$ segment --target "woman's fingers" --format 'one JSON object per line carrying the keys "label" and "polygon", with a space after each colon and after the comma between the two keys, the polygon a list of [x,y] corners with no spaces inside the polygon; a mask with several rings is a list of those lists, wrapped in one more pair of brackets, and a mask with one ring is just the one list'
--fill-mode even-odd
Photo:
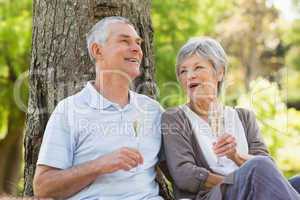
{"label": "woman's fingers", "polygon": [[221,136],[214,145],[215,148],[219,148],[230,143],[234,143],[235,141],[235,137],[229,134],[225,134]]}
{"label": "woman's fingers", "polygon": [[219,156],[224,156],[234,153],[236,150],[236,143],[232,143],[225,145],[222,147],[215,150],[215,153]]}
{"label": "woman's fingers", "polygon": [[222,146],[227,143],[227,139],[231,136],[227,134],[224,135],[220,136],[217,140],[215,145],[217,146],[215,147],[219,147]]}
{"label": "woman's fingers", "polygon": [[222,146],[223,147],[219,147],[215,148],[214,146],[214,150],[216,154],[220,154],[229,151],[227,150],[235,149],[236,147],[236,143],[234,142],[230,143],[227,144]]}
{"label": "woman's fingers", "polygon": [[218,139],[216,143],[213,144],[213,149],[216,155],[221,157],[222,156],[232,157],[236,152],[236,146],[237,146],[236,142],[235,137],[230,134],[224,134]]}

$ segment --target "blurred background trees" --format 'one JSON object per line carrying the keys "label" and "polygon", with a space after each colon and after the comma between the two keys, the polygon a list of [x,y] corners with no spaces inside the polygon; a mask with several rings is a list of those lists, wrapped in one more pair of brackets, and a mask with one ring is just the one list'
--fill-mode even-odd
{"label": "blurred background trees", "polygon": [[22,170],[23,132],[26,106],[27,96],[28,90],[26,84],[18,86],[17,80],[21,78],[23,73],[28,69],[30,60],[31,32],[31,23],[32,19],[31,12],[31,0],[12,0],[10,1],[0,1],[0,85],[0,193],[4,192],[14,194],[17,192],[17,186],[19,181],[22,176]]}
{"label": "blurred background trees", "polygon": [[300,83],[300,0],[287,1],[275,0],[230,0],[226,1],[220,0],[167,0],[163,3],[154,0],[152,17],[154,26],[156,74],[160,94],[159,98],[160,102],[165,108],[183,103],[185,98],[180,88],[176,83],[175,68],[175,58],[180,46],[184,44],[190,37],[201,36],[205,35],[217,38],[222,44],[228,55],[230,63],[225,84],[225,92],[222,96],[223,100],[229,105],[249,108],[255,112],[263,135],[272,155],[281,169],[288,178],[300,172],[300,162],[298,154],[300,143],[300,95],[299,91]]}
{"label": "blurred background trees", "polygon": [[[226,90],[222,97],[225,102],[230,105],[250,108],[255,112],[264,137],[272,154],[280,168],[287,177],[300,173],[300,159],[298,155],[300,144],[300,91],[300,0],[294,0],[165,0],[152,0],[152,20],[154,28],[154,41],[156,76],[159,91],[158,98],[164,108],[184,103],[185,98],[176,82],[175,69],[175,58],[180,46],[191,37],[204,35],[217,38],[222,44],[228,54],[230,64],[225,86]],[[23,133],[25,114],[23,105],[27,105],[28,92],[26,80],[19,88],[18,80],[26,79],[26,72],[29,68],[30,62],[32,7],[32,0],[0,0],[0,193],[4,191],[12,193],[16,192],[17,181],[21,176],[23,167],[21,158]],[[22,92],[12,92],[18,90]]]}

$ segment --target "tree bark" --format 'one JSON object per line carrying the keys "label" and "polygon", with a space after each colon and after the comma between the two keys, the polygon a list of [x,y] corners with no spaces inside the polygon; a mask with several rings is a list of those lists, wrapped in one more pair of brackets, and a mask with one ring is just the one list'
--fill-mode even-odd
{"label": "tree bark", "polygon": [[33,25],[32,48],[32,55],[29,80],[30,86],[29,102],[26,125],[25,144],[25,167],[24,176],[25,180],[24,191],[25,196],[33,196],[32,183],[39,151],[45,127],[49,117],[55,106],[62,99],[75,93],[81,89],[86,81],[93,79],[95,76],[94,65],[90,62],[86,46],[85,35],[96,22],[105,17],[114,15],[127,17],[135,26],[137,31],[144,40],[142,47],[144,57],[141,67],[142,75],[134,81],[134,89],[139,92],[155,98],[155,91],[153,53],[152,42],[153,34],[150,16],[151,0],[55,0],[51,1],[47,0],[33,0]]}

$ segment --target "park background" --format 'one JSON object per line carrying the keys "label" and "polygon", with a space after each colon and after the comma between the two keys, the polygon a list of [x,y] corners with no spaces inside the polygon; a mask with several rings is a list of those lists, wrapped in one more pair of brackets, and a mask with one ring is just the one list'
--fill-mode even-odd
{"label": "park background", "polygon": [[[229,68],[225,85],[225,91],[221,97],[226,104],[248,108],[255,112],[261,131],[270,151],[278,166],[287,178],[300,173],[300,91],[300,1],[296,0],[153,0],[151,16],[154,33],[154,47],[155,77],[158,86],[157,91],[157,99],[165,109],[183,103],[186,99],[176,81],[175,70],[175,58],[178,50],[190,37],[199,36],[210,36],[219,40],[222,44],[229,57]],[[28,70],[30,66],[32,29],[32,0],[0,0],[0,193],[4,191],[17,195],[21,195],[23,190],[24,150],[23,141],[24,125],[27,116],[25,112],[29,94],[28,87]],[[13,163],[7,168],[8,162]]]}

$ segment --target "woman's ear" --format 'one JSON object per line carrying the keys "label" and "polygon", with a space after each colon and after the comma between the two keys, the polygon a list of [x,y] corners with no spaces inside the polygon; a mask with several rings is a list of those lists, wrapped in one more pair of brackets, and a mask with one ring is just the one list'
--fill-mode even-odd
{"label": "woman's ear", "polygon": [[222,67],[222,68],[218,70],[217,74],[217,78],[218,82],[222,81],[224,77],[224,67]]}
{"label": "woman's ear", "polygon": [[97,60],[102,59],[102,45],[97,43],[93,43],[91,46],[91,52],[94,59]]}

